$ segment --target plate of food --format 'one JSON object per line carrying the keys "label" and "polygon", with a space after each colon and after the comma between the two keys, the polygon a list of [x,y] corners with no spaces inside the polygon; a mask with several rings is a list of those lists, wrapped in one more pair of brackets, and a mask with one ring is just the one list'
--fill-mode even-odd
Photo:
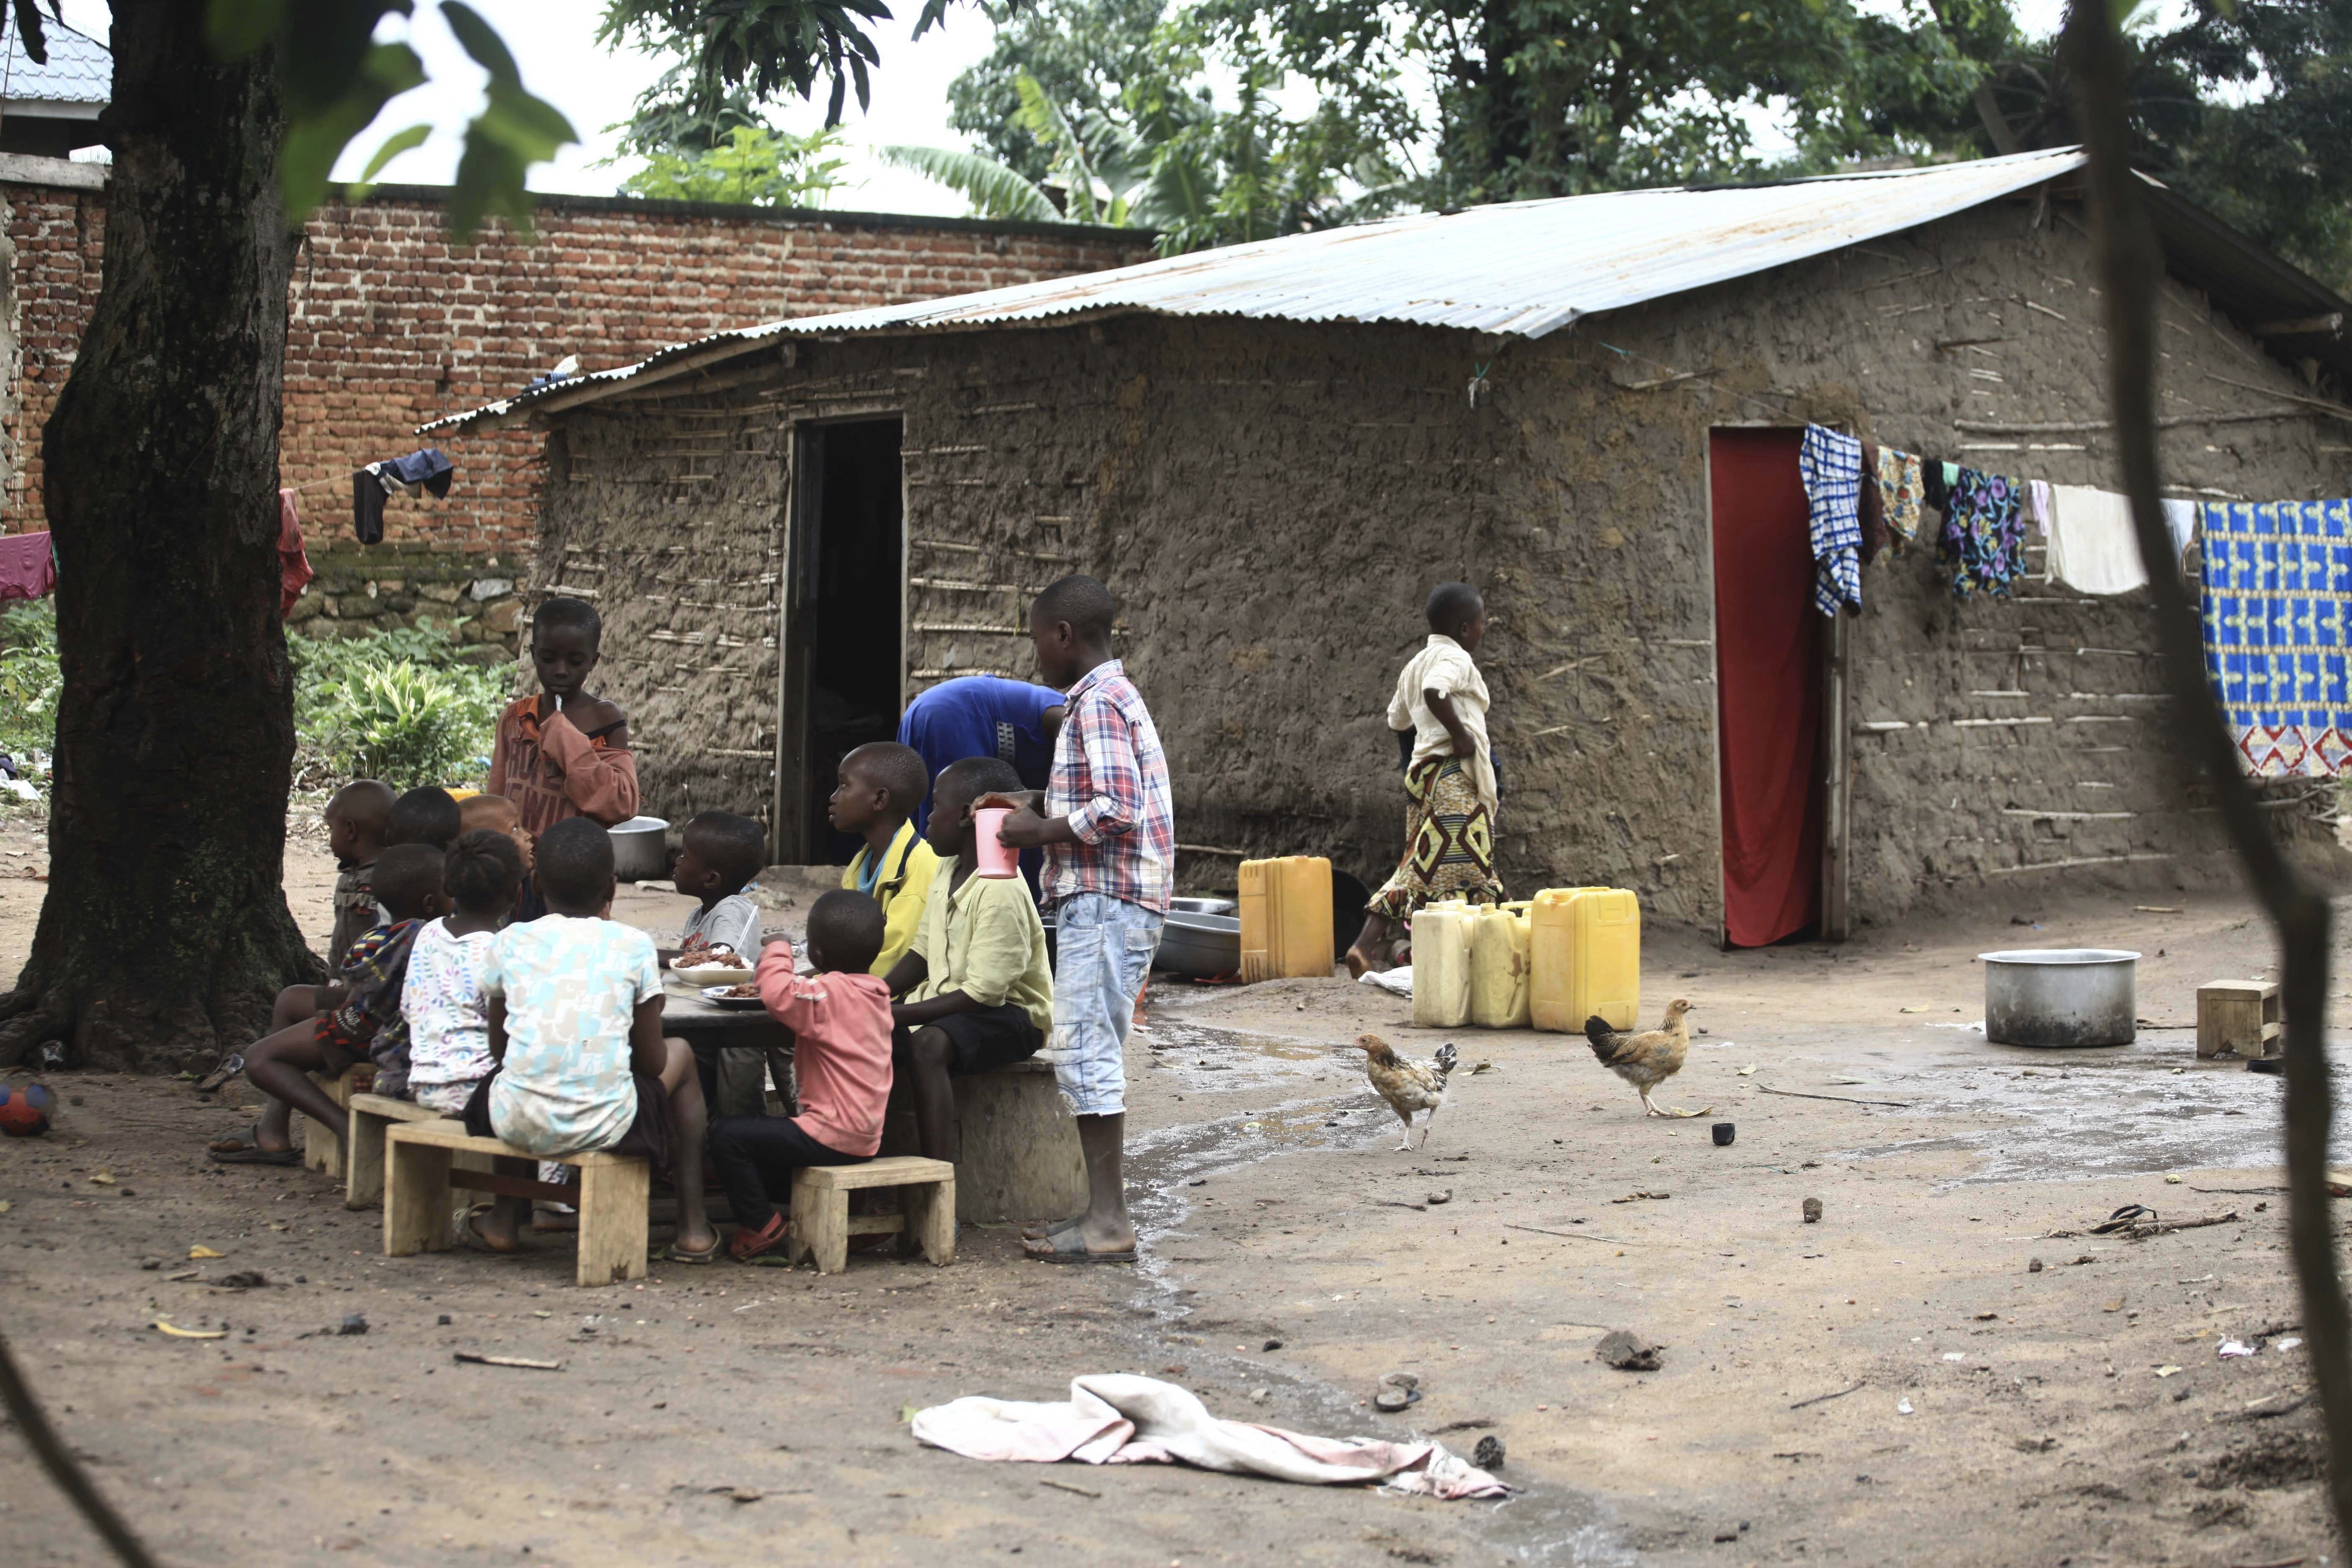
{"label": "plate of food", "polygon": [[726,943],[708,943],[694,938],[671,963],[670,968],[690,985],[712,987],[751,981],[754,971],[751,963]]}
{"label": "plate of food", "polygon": [[703,987],[699,993],[705,1000],[714,1005],[730,1008],[755,1008],[762,1005],[757,984],[749,982],[732,984],[713,984]]}

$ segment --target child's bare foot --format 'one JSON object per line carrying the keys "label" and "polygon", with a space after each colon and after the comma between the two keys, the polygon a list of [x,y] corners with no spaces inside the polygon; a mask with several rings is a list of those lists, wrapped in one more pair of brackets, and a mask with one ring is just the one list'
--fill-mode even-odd
{"label": "child's bare foot", "polygon": [[257,1121],[242,1133],[213,1141],[206,1145],[208,1154],[218,1163],[289,1165],[299,1163],[299,1155],[292,1147],[289,1138],[282,1131],[276,1140],[269,1138],[268,1127]]}
{"label": "child's bare foot", "polygon": [[479,1205],[467,1211],[459,1221],[459,1238],[473,1249],[499,1256],[519,1256],[526,1250],[510,1224],[501,1225],[494,1205]]}
{"label": "child's bare foot", "polygon": [[1369,950],[1360,942],[1347,951],[1344,960],[1352,978],[1360,979],[1366,973],[1382,973],[1393,967],[1393,963],[1384,952]]}

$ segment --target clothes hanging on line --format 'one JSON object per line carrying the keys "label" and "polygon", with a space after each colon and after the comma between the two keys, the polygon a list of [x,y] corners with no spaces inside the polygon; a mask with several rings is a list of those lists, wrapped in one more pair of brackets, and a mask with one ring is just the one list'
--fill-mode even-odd
{"label": "clothes hanging on line", "polygon": [[316,575],[307,559],[295,489],[281,488],[278,492],[280,527],[278,543],[281,588],[281,617],[289,611]]}
{"label": "clothes hanging on line", "polygon": [[1862,442],[1861,481],[1859,486],[1860,561],[1864,567],[1889,547],[1891,541],[1885,513],[1884,500],[1875,479],[1881,449],[1873,443]]}
{"label": "clothes hanging on line", "polygon": [[2136,536],[2128,497],[2094,488],[2061,485],[2052,488],[2053,517],[2045,577],[2086,594],[2112,595],[2146,586],[2150,580]]}
{"label": "clothes hanging on line", "polygon": [[37,599],[53,592],[57,580],[52,537],[48,531],[0,536],[0,603],[18,598]]}
{"label": "clothes hanging on line", "polygon": [[2352,764],[2352,690],[2347,690],[2348,600],[2352,600],[2352,500],[2203,504],[2202,628],[2208,669],[2246,773],[2257,776],[2337,776]]}
{"label": "clothes hanging on line", "polygon": [[1921,458],[1915,455],[1879,446],[1872,467],[1870,487],[1877,495],[1891,554],[1899,554],[1915,544],[1921,527],[1921,508],[1926,497]]}
{"label": "clothes hanging on line", "polygon": [[2050,538],[2052,533],[2053,504],[2053,486],[2043,480],[2034,479],[2027,482],[2027,514],[2035,525],[2038,534],[2045,540]]}
{"label": "clothes hanging on line", "polygon": [[2005,597],[2011,583],[2023,574],[2023,542],[2020,486],[2007,478],[1946,464],[1949,500],[1939,546],[1943,558],[1954,565],[1952,586],[1955,596],[1965,599],[1980,591]]}
{"label": "clothes hanging on line", "polygon": [[1842,607],[1861,608],[1859,550],[1862,542],[1859,509],[1863,447],[1858,438],[1818,426],[1808,426],[1800,447],[1799,466],[1808,501],[1811,547],[1816,562],[1813,605],[1822,616],[1834,617]]}
{"label": "clothes hanging on line", "polygon": [[383,540],[384,502],[389,496],[423,489],[437,499],[447,496],[455,471],[451,460],[438,448],[424,448],[403,457],[370,463],[352,472],[354,534],[362,543],[373,545]]}
{"label": "clothes hanging on line", "polygon": [[1922,458],[1921,495],[1924,504],[1941,514],[1948,514],[1950,507],[1949,489],[1945,476],[1949,465],[1934,458]]}
{"label": "clothes hanging on line", "polygon": [[2195,534],[2201,503],[2180,500],[2165,500],[2159,503],[2172,541],[2173,557],[2176,563],[2179,561]]}

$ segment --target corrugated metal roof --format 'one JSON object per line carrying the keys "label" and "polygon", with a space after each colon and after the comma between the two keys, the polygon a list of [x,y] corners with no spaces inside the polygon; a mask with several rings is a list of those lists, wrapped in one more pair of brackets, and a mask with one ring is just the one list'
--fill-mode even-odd
{"label": "corrugated metal roof", "polygon": [[2063,149],[1918,168],[1837,175],[1767,184],[1626,191],[1428,213],[1190,254],[1101,272],[929,300],[767,323],[666,349],[635,364],[572,379],[419,427],[427,432],[519,414],[561,395],[567,407],[619,391],[625,382],[690,358],[698,364],[782,336],[893,331],[1023,323],[1083,312],[1125,311],[1407,323],[1539,337],[1588,315],[1726,281],[1916,226],[2073,172],[2086,162],[2078,150]]}
{"label": "corrugated metal roof", "polygon": [[54,17],[43,16],[47,64],[36,64],[24,50],[21,34],[11,16],[6,30],[6,51],[4,63],[5,100],[13,105],[35,102],[107,104],[110,100],[112,68],[110,51],[103,45],[61,24]]}

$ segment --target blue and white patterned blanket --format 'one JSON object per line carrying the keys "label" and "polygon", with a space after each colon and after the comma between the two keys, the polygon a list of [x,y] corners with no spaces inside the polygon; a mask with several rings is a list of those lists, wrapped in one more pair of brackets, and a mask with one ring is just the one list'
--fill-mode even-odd
{"label": "blue and white patterned blanket", "polygon": [[2347,687],[2347,654],[2352,654],[2352,500],[2304,502],[2209,503],[2203,507],[2202,620],[2207,668],[2248,773],[2259,776],[2336,776],[2352,764],[2352,687]]}
{"label": "blue and white patterned blanket", "polygon": [[1859,507],[1863,447],[1858,438],[1818,426],[1808,426],[1800,447],[1800,472],[1808,497],[1810,542],[1817,564],[1813,604],[1822,615],[1833,618],[1843,605],[1861,610],[1859,548],[1861,540]]}

